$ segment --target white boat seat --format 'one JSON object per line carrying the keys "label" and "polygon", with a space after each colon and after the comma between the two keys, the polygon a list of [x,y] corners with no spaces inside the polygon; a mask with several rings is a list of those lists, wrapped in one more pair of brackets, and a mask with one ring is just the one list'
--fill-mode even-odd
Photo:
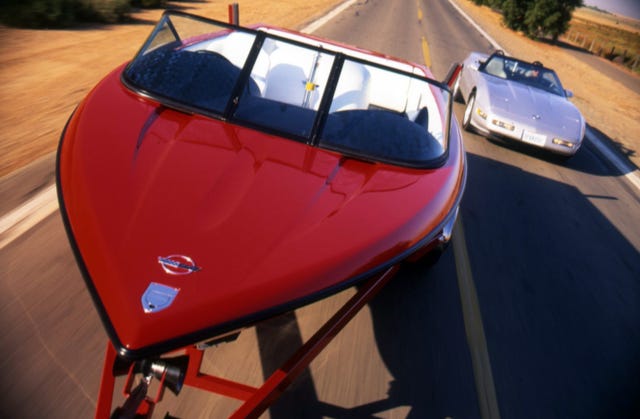
{"label": "white boat seat", "polygon": [[340,78],[335,90],[331,107],[330,112],[359,109],[367,109],[369,105],[369,83],[370,75],[366,68],[361,64],[351,61],[345,61],[342,69]]}
{"label": "white boat seat", "polygon": [[273,65],[266,76],[266,85],[264,93],[264,97],[273,100],[299,106],[303,104],[305,89],[305,75],[303,69],[295,65],[284,63]]}

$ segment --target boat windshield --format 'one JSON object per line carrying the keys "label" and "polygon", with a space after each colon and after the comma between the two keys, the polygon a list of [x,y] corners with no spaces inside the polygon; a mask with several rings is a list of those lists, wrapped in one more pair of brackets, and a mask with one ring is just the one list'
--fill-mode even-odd
{"label": "boat windshield", "polygon": [[517,82],[546,91],[550,93],[564,97],[565,93],[559,79],[554,71],[544,67],[538,63],[530,63],[501,55],[497,54],[490,57],[480,70],[486,73],[500,78]]}
{"label": "boat windshield", "polygon": [[414,167],[433,167],[442,161],[446,153],[451,111],[450,93],[446,86],[427,77],[420,67],[301,35],[272,28],[247,29],[178,12],[166,12],[137,55],[124,71],[123,80],[127,86],[168,106],[221,119],[363,159]]}

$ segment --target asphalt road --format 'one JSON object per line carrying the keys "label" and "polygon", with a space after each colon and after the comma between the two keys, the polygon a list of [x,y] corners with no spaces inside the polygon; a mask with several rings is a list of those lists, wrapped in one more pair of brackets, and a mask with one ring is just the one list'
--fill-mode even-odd
{"label": "asphalt road", "polygon": [[[564,165],[534,151],[498,144],[465,132],[469,174],[461,215],[470,272],[477,295],[500,418],[640,418],[640,304],[640,194],[587,144],[577,156]],[[450,248],[434,268],[414,267],[403,270],[336,338],[265,416],[276,418],[306,417],[481,418],[478,381],[474,375],[474,343],[467,340],[469,319],[464,317],[458,277],[460,261]],[[106,337],[73,259],[57,212],[0,251],[0,355],[0,417],[91,417],[95,408]],[[414,61],[423,62],[422,37],[427,40],[435,77],[442,78],[452,62],[461,60],[471,50],[488,50],[488,44],[443,0],[425,2],[413,0],[362,0],[319,29],[316,34]],[[238,341],[208,350],[204,370],[256,386],[355,291],[348,291],[242,332]],[[179,417],[223,417],[234,411],[239,402],[186,388],[177,399],[168,393],[155,415],[162,418],[166,410]],[[5,211],[9,202],[26,196],[51,173],[52,161],[45,159],[1,186],[0,204]],[[463,104],[455,104],[455,112],[461,121]]]}

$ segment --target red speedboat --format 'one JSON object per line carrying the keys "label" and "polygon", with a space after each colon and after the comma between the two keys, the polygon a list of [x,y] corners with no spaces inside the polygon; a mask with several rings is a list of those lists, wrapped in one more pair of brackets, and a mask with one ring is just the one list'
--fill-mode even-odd
{"label": "red speedboat", "polygon": [[449,238],[465,184],[465,158],[460,131],[451,111],[451,95],[447,84],[435,81],[427,68],[371,52],[268,26],[245,28],[177,12],[167,12],[133,60],[115,69],[90,92],[71,116],[60,142],[58,157],[58,188],[61,211],[76,258],[115,350],[122,357],[134,360],[151,357],[232,331],[325,297],[365,280],[406,259],[437,251]]}

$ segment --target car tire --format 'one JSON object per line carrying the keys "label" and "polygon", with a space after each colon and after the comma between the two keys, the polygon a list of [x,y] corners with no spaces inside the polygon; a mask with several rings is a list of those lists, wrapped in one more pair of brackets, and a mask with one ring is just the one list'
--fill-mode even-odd
{"label": "car tire", "polygon": [[460,79],[462,74],[460,73],[457,78],[455,83],[454,84],[452,93],[454,102],[463,103],[464,101],[459,89]]}
{"label": "car tire", "polygon": [[471,121],[474,105],[475,107],[475,92],[473,92],[467,101],[467,105],[464,112],[463,118],[462,125],[465,130],[470,131],[472,130]]}

